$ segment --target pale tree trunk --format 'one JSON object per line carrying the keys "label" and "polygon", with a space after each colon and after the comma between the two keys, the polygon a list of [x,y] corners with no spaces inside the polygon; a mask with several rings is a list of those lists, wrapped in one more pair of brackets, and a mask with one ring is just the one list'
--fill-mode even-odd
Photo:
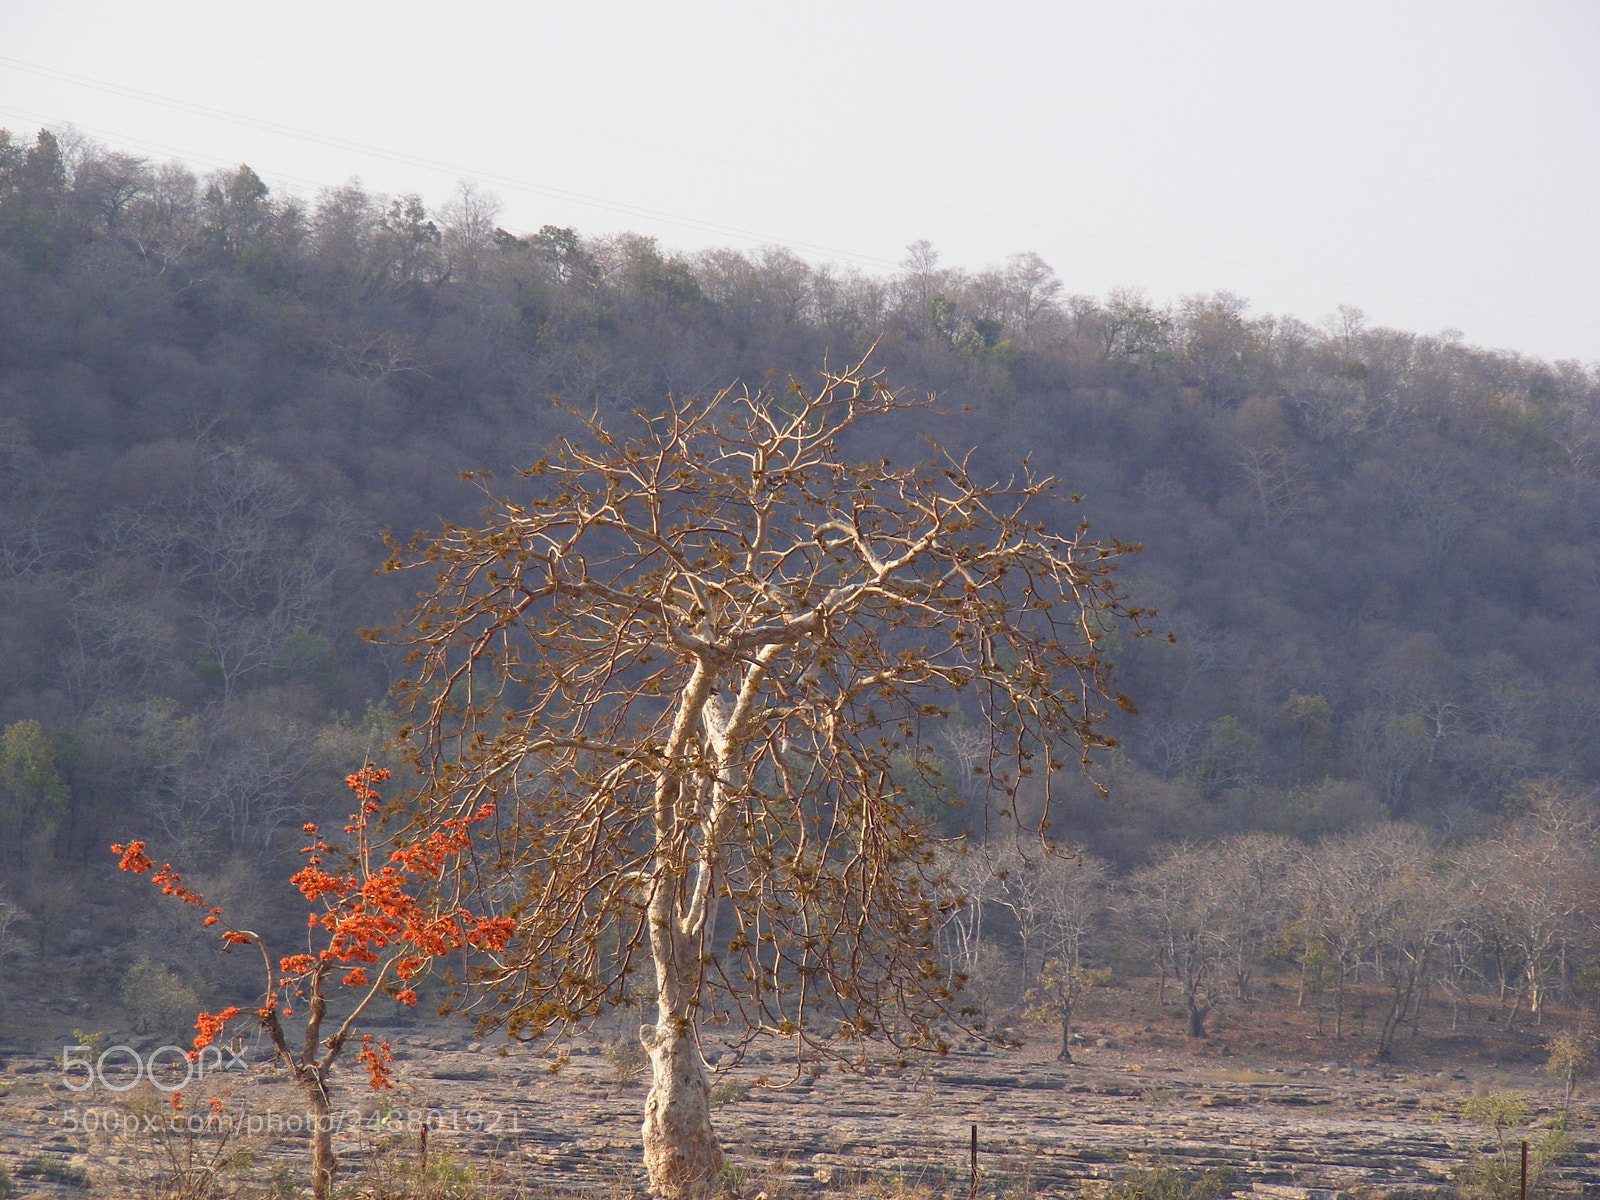
{"label": "pale tree trunk", "polygon": [[651,1059],[653,1081],[646,1100],[643,1128],[643,1155],[653,1194],[671,1200],[697,1200],[710,1194],[711,1184],[722,1163],[722,1153],[711,1125],[710,1089],[704,1063],[691,1028],[680,1028],[677,1022],[665,1021],[658,1025],[641,1027],[640,1038]]}
{"label": "pale tree trunk", "polygon": [[663,774],[657,781],[655,800],[656,849],[649,903],[649,934],[657,987],[657,1023],[640,1027],[640,1038],[652,1064],[652,1083],[646,1101],[642,1134],[644,1161],[653,1194],[662,1200],[704,1200],[724,1159],[710,1122],[710,1089],[695,1027],[708,944],[716,929],[723,843],[736,815],[740,778],[730,765],[739,730],[746,721],[765,666],[780,648],[773,646],[761,652],[746,673],[741,692],[727,703],[713,691],[709,671],[699,663],[681,701],[669,744],[678,753],[696,719],[703,726],[706,767],[703,775]]}
{"label": "pale tree trunk", "polygon": [[[711,1125],[710,1089],[696,1034],[695,1013],[701,978],[699,921],[685,920],[676,901],[679,889],[659,878],[651,905],[651,942],[657,982],[657,1024],[640,1026],[640,1042],[650,1058],[653,1080],[646,1100],[642,1135],[644,1162],[653,1194],[663,1200],[703,1200],[708,1194],[723,1158]],[[715,917],[715,904],[695,915]]]}

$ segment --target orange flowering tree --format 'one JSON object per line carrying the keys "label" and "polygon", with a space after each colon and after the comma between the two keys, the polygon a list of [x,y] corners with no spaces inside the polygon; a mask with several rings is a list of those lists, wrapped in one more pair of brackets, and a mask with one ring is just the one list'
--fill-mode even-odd
{"label": "orange flowering tree", "polygon": [[[289,879],[310,905],[306,951],[274,959],[260,934],[228,925],[220,908],[208,905],[168,863],[156,869],[141,840],[111,847],[123,870],[145,875],[165,894],[205,911],[204,925],[221,925],[223,946],[256,945],[267,976],[263,996],[251,1013],[234,1006],[198,1015],[191,1059],[214,1042],[235,1018],[254,1019],[265,1032],[309,1104],[313,1134],[313,1195],[320,1200],[329,1195],[337,1164],[332,1142],[333,1110],[328,1091],[329,1074],[352,1038],[359,1018],[376,997],[384,994],[407,1006],[416,1004],[414,982],[434,959],[464,950],[502,951],[513,933],[513,920],[474,915],[459,904],[459,868],[474,846],[474,828],[493,816],[493,805],[484,804],[417,837],[383,836],[375,828],[381,797],[377,787],[391,772],[370,763],[345,779],[359,804],[344,828],[348,843],[328,843],[315,824],[306,823],[305,865]],[[357,1060],[366,1068],[372,1089],[391,1087],[389,1045],[363,1033]],[[354,1001],[335,1026],[329,1018],[329,1001],[346,988]],[[299,1006],[305,1015],[300,1049],[292,1048],[285,1025]]]}

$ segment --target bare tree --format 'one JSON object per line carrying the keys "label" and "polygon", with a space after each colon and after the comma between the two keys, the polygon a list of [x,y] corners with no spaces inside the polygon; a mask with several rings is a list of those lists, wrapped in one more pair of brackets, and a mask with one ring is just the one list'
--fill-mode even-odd
{"label": "bare tree", "polygon": [[118,706],[109,714],[130,738],[135,756],[129,792],[141,811],[175,842],[221,845],[238,855],[268,851],[278,830],[303,823],[306,801],[302,786],[313,766],[314,740],[300,723],[263,705],[240,701],[182,716],[175,701],[161,698]]}
{"label": "bare tree", "polygon": [[86,582],[72,611],[77,643],[62,665],[74,688],[93,687],[96,663],[121,674],[124,693],[141,694],[143,680],[174,657],[176,632],[170,623],[186,616],[225,701],[232,698],[246,678],[269,667],[286,636],[316,622],[347,550],[350,534],[348,515],[332,505],[311,513],[301,492],[282,469],[237,447],[214,447],[199,441],[191,478],[161,501],[108,514],[100,533],[105,550],[138,561],[171,597],[171,612],[147,612],[125,602],[114,579]]}
{"label": "bare tree", "polygon": [[987,790],[987,771],[992,747],[988,731],[965,725],[947,723],[936,739],[956,769],[958,795],[971,810],[980,807],[985,803]]}
{"label": "bare tree", "polygon": [[414,717],[409,750],[428,783],[415,816],[424,825],[498,801],[509,873],[523,883],[516,940],[495,974],[497,1014],[519,1038],[540,1038],[640,996],[634,969],[649,960],[656,1018],[639,1030],[653,1070],[642,1135],[651,1185],[661,1196],[703,1196],[722,1158],[712,1127],[700,1031],[708,1021],[789,1040],[797,1076],[819,1055],[858,1059],[876,1038],[902,1051],[940,1047],[935,1023],[955,1002],[933,938],[949,895],[936,874],[931,834],[893,781],[891,757],[913,742],[918,718],[945,716],[956,697],[967,697],[1002,749],[991,784],[1006,797],[1031,773],[1047,783],[1064,747],[1076,762],[1110,741],[1102,722],[1127,699],[1115,692],[1094,641],[1106,621],[1141,619],[1116,592],[1110,571],[1127,546],[1046,531],[1053,481],[1029,475],[987,484],[935,446],[917,466],[845,460],[839,444],[865,418],[893,421],[917,405],[859,366],[823,373],[821,383],[673,401],[626,439],[589,417],[584,441],[562,440],[524,474],[535,490],[528,500],[491,499],[482,528],[451,528],[396,560],[435,569],[424,603],[394,638],[416,649],[416,676],[401,689]]}
{"label": "bare tree", "polygon": [[1081,850],[1063,846],[1047,853],[1034,846],[1032,853],[1014,843],[1005,843],[993,860],[993,869],[1000,886],[997,902],[1010,911],[1017,922],[1021,943],[1023,976],[1028,977],[1033,964],[1030,953],[1062,960],[1068,968],[1079,966],[1082,940],[1105,907],[1108,873],[1104,865]]}
{"label": "bare tree", "polygon": [[1287,906],[1288,874],[1298,855],[1289,839],[1269,834],[1247,834],[1226,839],[1212,848],[1213,881],[1232,902],[1225,910],[1217,935],[1220,958],[1233,979],[1239,1001],[1249,1000],[1254,972],[1262,959],[1264,946],[1276,932]]}
{"label": "bare tree", "polygon": [[992,268],[979,273],[966,287],[966,299],[981,317],[993,322],[1020,345],[1031,346],[1037,342],[1040,330],[1053,316],[1059,316],[1062,285],[1054,270],[1034,252],[1012,254],[1004,268]]}
{"label": "bare tree", "polygon": [[1042,862],[1040,885],[1044,895],[1043,952],[1046,956],[1060,959],[1070,968],[1081,967],[1084,943],[1107,912],[1110,898],[1110,870],[1104,862],[1080,848],[1068,847]]}
{"label": "bare tree", "polygon": [[119,152],[101,152],[90,155],[76,170],[73,185],[73,203],[109,236],[116,236],[122,231],[118,228],[130,206],[150,188],[151,173],[145,161]]}
{"label": "bare tree", "polygon": [[1007,874],[1006,887],[1021,925],[1024,912],[1029,917],[1030,941],[1038,947],[1043,960],[1025,997],[1029,1004],[1027,1015],[1039,1019],[1058,1020],[1062,1037],[1057,1059],[1069,1062],[1073,1017],[1087,991],[1110,981],[1110,970],[1085,968],[1082,961],[1083,942],[1106,909],[1109,896],[1109,872],[1104,863],[1080,849],[1067,847],[1054,854],[1033,856]]}
{"label": "bare tree", "polygon": [[1323,843],[1303,860],[1297,882],[1307,934],[1332,968],[1336,999],[1335,1038],[1343,1037],[1345,982],[1366,965],[1390,988],[1390,1003],[1379,1033],[1378,1055],[1387,1057],[1396,1033],[1420,997],[1435,955],[1444,939],[1455,911],[1449,903],[1450,878],[1437,860],[1430,840],[1412,825],[1391,822]]}
{"label": "bare tree", "polygon": [[1189,764],[1197,750],[1196,744],[1205,724],[1196,720],[1170,720],[1146,721],[1142,739],[1148,760],[1162,779],[1170,778]]}
{"label": "bare tree", "polygon": [[1246,480],[1267,529],[1276,529],[1312,510],[1316,501],[1315,489],[1306,477],[1305,469],[1279,447],[1244,446],[1234,460]]}
{"label": "bare tree", "polygon": [[1173,975],[1188,1019],[1188,1034],[1195,1039],[1206,1036],[1205,1022],[1217,998],[1214,984],[1223,927],[1228,918],[1232,899],[1217,883],[1208,849],[1184,844],[1174,849],[1161,861],[1132,875],[1126,885],[1128,908],[1137,925],[1142,928],[1162,968]]}
{"label": "bare tree", "polygon": [[1591,801],[1565,793],[1559,786],[1547,785],[1533,789],[1529,812],[1494,835],[1469,847],[1464,854],[1464,877],[1474,893],[1491,937],[1510,955],[1520,981],[1507,1023],[1509,1028],[1525,996],[1535,1023],[1540,1023],[1552,976],[1581,935],[1588,902],[1600,873],[1596,855],[1600,833]]}
{"label": "bare tree", "polygon": [[939,906],[942,916],[937,932],[941,959],[956,978],[972,975],[977,969],[984,945],[984,919],[986,907],[994,903],[1003,885],[987,855],[961,846],[941,848],[935,864],[937,875],[943,886]]}
{"label": "bare tree", "polygon": [[1389,1003],[1380,1027],[1376,1055],[1381,1061],[1390,1058],[1395,1037],[1422,1001],[1439,951],[1453,916],[1451,878],[1444,863],[1437,861],[1433,848],[1417,831],[1392,826],[1393,838],[1368,842],[1373,858],[1370,880],[1374,913],[1371,954],[1377,974],[1389,990]]}
{"label": "bare tree", "polygon": [[440,212],[443,223],[442,243],[450,274],[470,285],[476,285],[494,244],[495,222],[501,208],[499,199],[464,180]]}

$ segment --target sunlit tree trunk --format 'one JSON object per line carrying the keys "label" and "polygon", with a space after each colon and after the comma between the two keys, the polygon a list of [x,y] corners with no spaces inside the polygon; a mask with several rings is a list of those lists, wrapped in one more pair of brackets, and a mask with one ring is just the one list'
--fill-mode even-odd
{"label": "sunlit tree trunk", "polygon": [[641,1026],[640,1036],[652,1065],[652,1084],[646,1099],[643,1132],[644,1161],[655,1196],[686,1200],[707,1196],[723,1157],[711,1124],[709,1083],[697,1040],[687,1019],[666,1016],[669,1005],[661,1003],[658,1024]]}
{"label": "sunlit tree trunk", "polygon": [[652,1063],[652,1084],[646,1099],[642,1142],[652,1193],[667,1200],[697,1200],[708,1195],[723,1157],[710,1121],[710,1086],[695,1027],[709,935],[716,929],[723,845],[737,812],[740,773],[731,761],[738,736],[775,649],[757,653],[745,675],[740,692],[727,703],[712,688],[712,670],[704,661],[696,666],[681,698],[670,741],[673,750],[685,745],[695,724],[702,727],[704,764],[691,771],[665,771],[656,784],[656,855],[649,905],[650,942],[657,987],[657,1022],[640,1028],[640,1040]]}
{"label": "sunlit tree trunk", "polygon": [[332,1141],[333,1123],[332,1111],[324,1082],[319,1073],[317,1078],[303,1082],[302,1087],[307,1096],[315,1126],[312,1138],[313,1164],[313,1200],[327,1200],[331,1194],[337,1163]]}

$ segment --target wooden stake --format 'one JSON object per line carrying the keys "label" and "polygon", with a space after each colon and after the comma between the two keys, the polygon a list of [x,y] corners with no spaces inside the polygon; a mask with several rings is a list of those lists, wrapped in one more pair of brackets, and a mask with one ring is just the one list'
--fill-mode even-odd
{"label": "wooden stake", "polygon": [[978,1167],[977,1163],[978,1149],[978,1125],[974,1122],[971,1126],[970,1139],[970,1165],[971,1179],[969,1193],[969,1200],[975,1200],[978,1188]]}

